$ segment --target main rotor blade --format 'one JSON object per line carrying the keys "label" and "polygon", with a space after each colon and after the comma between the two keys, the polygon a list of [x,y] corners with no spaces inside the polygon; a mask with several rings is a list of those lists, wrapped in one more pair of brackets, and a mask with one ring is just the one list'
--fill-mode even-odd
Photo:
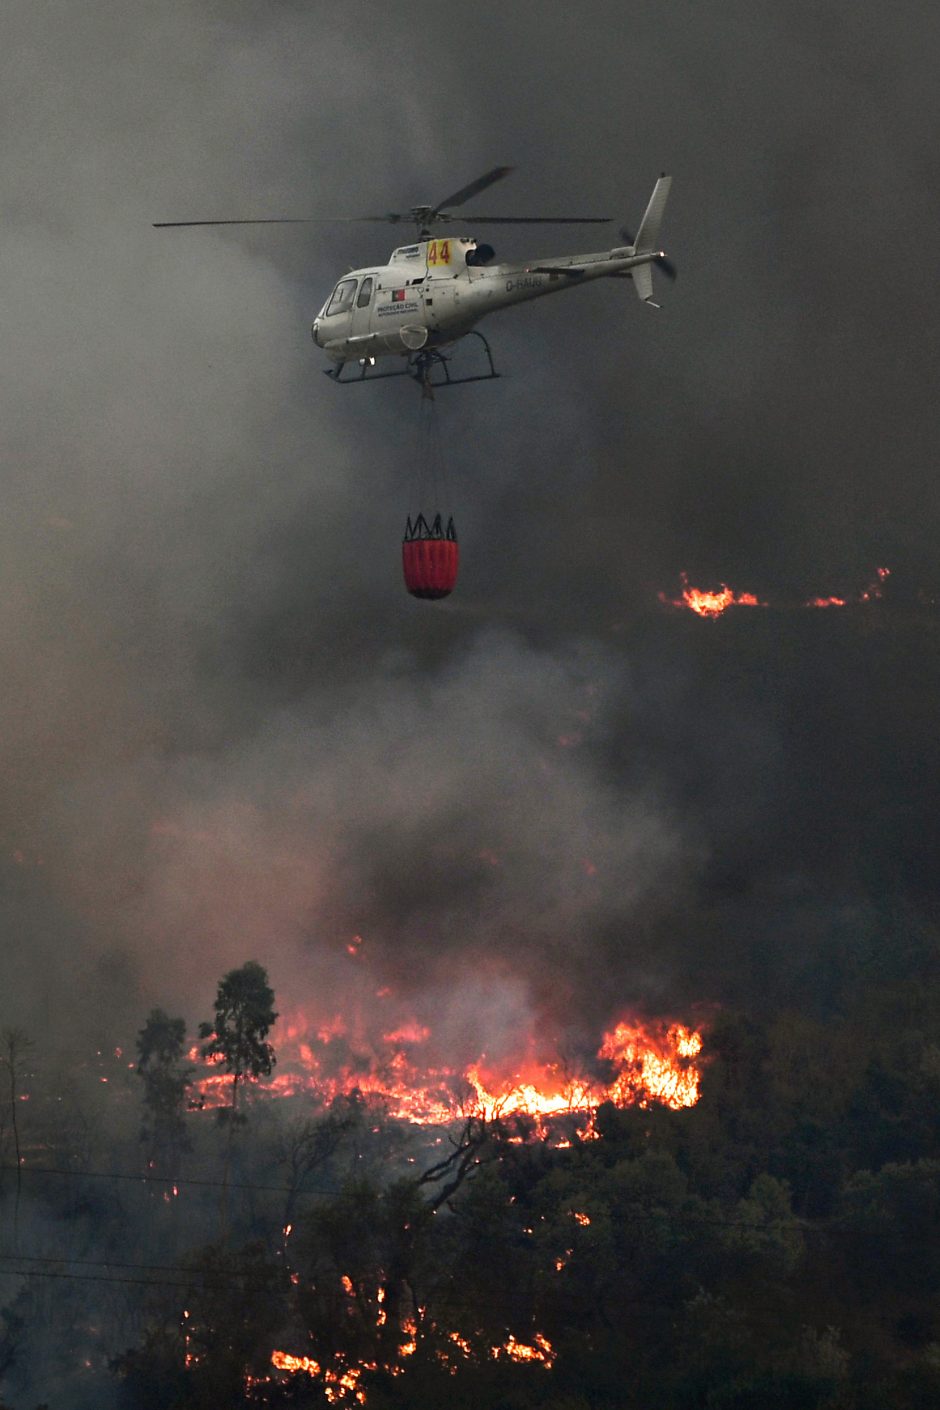
{"label": "main rotor blade", "polygon": [[607,217],[495,217],[479,215],[467,215],[461,214],[458,218],[463,221],[481,224],[582,224],[609,223],[611,218]]}
{"label": "main rotor blade", "polygon": [[474,181],[438,203],[436,210],[441,211],[460,204],[487,188],[510,173],[514,168],[507,166],[495,167]]}
{"label": "main rotor blade", "polygon": [[287,218],[271,218],[207,220],[165,222],[154,222],[152,228],[172,228],[243,225],[335,223],[386,222],[397,223],[404,220],[411,220],[411,215],[391,214],[377,216],[349,217]]}

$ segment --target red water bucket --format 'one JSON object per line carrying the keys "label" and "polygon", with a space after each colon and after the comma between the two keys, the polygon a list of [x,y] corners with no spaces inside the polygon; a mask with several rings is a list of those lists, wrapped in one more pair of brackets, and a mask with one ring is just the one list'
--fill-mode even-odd
{"label": "red water bucket", "polygon": [[429,525],[420,512],[415,521],[408,518],[402,546],[403,569],[406,588],[411,595],[424,599],[440,599],[450,594],[456,583],[459,564],[459,548],[453,518],[449,519],[445,528],[439,513]]}

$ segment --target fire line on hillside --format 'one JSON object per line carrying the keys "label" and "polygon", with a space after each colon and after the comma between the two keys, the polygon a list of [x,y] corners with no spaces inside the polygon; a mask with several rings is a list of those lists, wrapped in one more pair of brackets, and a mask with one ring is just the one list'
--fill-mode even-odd
{"label": "fire line on hillside", "polygon": [[[553,1117],[580,1115],[588,1128],[598,1105],[609,1100],[620,1106],[660,1103],[678,1110],[698,1101],[700,1074],[696,1061],[702,1049],[702,1034],[679,1023],[643,1024],[625,1019],[603,1035],[593,1066],[605,1076],[576,1072],[560,1060],[523,1057],[511,1063],[489,1063],[485,1054],[463,1068],[437,1065],[421,1059],[431,1035],[429,1028],[415,1023],[401,1025],[371,1041],[351,1041],[347,1023],[340,1016],[316,1027],[297,1014],[274,1033],[279,1068],[270,1080],[250,1087],[255,1098],[309,1096],[322,1105],[354,1092],[381,1100],[390,1117],[420,1125],[447,1125],[470,1114],[490,1120],[524,1115],[534,1120],[541,1135]],[[205,1064],[195,1084],[199,1109],[219,1108],[230,1100],[231,1076],[212,1064]],[[196,1061],[199,1049],[193,1048],[189,1056]]]}
{"label": "fire line on hillside", "polygon": [[[671,597],[663,591],[658,592],[658,599],[664,606],[691,611],[701,617],[711,619],[721,616],[731,607],[770,607],[770,603],[749,592],[737,592],[722,582],[716,590],[691,587],[687,573],[680,573],[681,593],[678,597]],[[804,608],[825,609],[867,604],[882,599],[884,587],[891,570],[885,567],[875,569],[875,577],[853,597],[831,595],[811,597],[795,605]]]}

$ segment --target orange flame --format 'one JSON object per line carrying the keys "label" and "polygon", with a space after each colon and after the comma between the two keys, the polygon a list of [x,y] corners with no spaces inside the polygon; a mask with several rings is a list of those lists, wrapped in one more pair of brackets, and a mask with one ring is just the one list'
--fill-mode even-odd
{"label": "orange flame", "polygon": [[[360,1383],[364,1372],[379,1370],[379,1362],[365,1361],[357,1365],[346,1365],[342,1356],[337,1356],[335,1368],[325,1367],[313,1357],[295,1355],[276,1349],[271,1356],[271,1363],[275,1370],[292,1374],[304,1373],[321,1381],[325,1398],[329,1404],[366,1404],[366,1393]],[[539,1364],[549,1371],[553,1367],[557,1354],[546,1336],[536,1331],[531,1343],[521,1342],[511,1333],[502,1345],[487,1347],[485,1354],[489,1360],[509,1359],[516,1362]],[[410,1339],[399,1343],[397,1359],[383,1367],[394,1376],[403,1374],[400,1359],[414,1354],[417,1348],[418,1325],[411,1319],[403,1323],[403,1331]],[[448,1341],[468,1360],[474,1355],[472,1344],[456,1331],[447,1333]],[[448,1354],[443,1350],[438,1355],[445,1364],[450,1364]]]}
{"label": "orange flame", "polygon": [[303,1372],[322,1380],[324,1396],[328,1403],[341,1405],[350,1401],[361,1405],[365,1404],[366,1394],[359,1384],[363,1371],[377,1369],[376,1363],[365,1363],[361,1365],[345,1368],[341,1365],[336,1369],[324,1368],[314,1358],[305,1356],[299,1357],[277,1350],[272,1353],[271,1361],[275,1369],[294,1373]]}
{"label": "orange flame", "polygon": [[547,1338],[536,1332],[531,1345],[519,1342],[511,1334],[502,1347],[494,1348],[490,1351],[494,1360],[503,1355],[515,1361],[536,1361],[550,1370],[556,1358],[556,1354]]}
{"label": "orange flame", "polygon": [[411,1356],[417,1351],[417,1343],[418,1327],[414,1319],[406,1319],[402,1324],[402,1331],[406,1339],[399,1344],[398,1351],[399,1357]]}
{"label": "orange flame", "polygon": [[[511,1332],[502,1344],[494,1345],[487,1341],[477,1351],[470,1340],[455,1330],[446,1331],[428,1317],[426,1307],[418,1307],[415,1316],[402,1319],[394,1350],[381,1361],[367,1359],[351,1364],[342,1350],[331,1356],[328,1365],[309,1355],[295,1355],[278,1349],[271,1353],[271,1364],[274,1370],[292,1375],[305,1374],[319,1380],[326,1403],[343,1406],[366,1404],[366,1392],[361,1382],[365,1373],[380,1370],[397,1377],[404,1374],[403,1361],[417,1352],[420,1339],[431,1334],[438,1343],[433,1354],[455,1375],[458,1367],[451,1358],[456,1351],[467,1361],[478,1355],[483,1359],[496,1360],[504,1358],[515,1362],[538,1364],[549,1370],[555,1365],[556,1353],[550,1341],[541,1333],[535,1331],[531,1341],[521,1341]],[[386,1324],[386,1288],[381,1282],[376,1289],[377,1314],[375,1327],[380,1331]],[[340,1282],[347,1294],[354,1289],[349,1275],[342,1275]],[[247,1385],[262,1385],[262,1378],[247,1377]],[[575,1220],[589,1224],[588,1216],[574,1213]],[[443,1335],[448,1344],[442,1347],[438,1339]]]}
{"label": "orange flame", "polygon": [[721,584],[718,590],[707,590],[691,587],[686,572],[681,572],[680,577],[683,590],[679,598],[671,599],[663,592],[658,593],[658,598],[664,605],[680,608],[686,608],[705,618],[714,618],[721,615],[731,606],[767,606],[751,593],[736,593],[725,584]]}
{"label": "orange flame", "polygon": [[[768,607],[768,602],[760,600],[754,593],[737,593],[723,582],[716,591],[691,587],[686,572],[681,572],[680,579],[683,590],[679,597],[671,598],[664,592],[658,592],[658,600],[665,606],[689,610],[704,618],[716,618],[733,606],[753,606]],[[853,604],[865,604],[882,599],[885,583],[891,572],[890,568],[880,567],[875,570],[875,577],[853,598],[835,595],[823,595],[813,596],[803,601],[799,606],[818,609],[841,608]]]}
{"label": "orange flame", "polygon": [[[270,1081],[253,1089],[258,1096],[293,1097],[306,1095],[322,1105],[354,1092],[379,1099],[390,1117],[420,1125],[447,1125],[468,1115],[493,1122],[523,1115],[532,1119],[543,1137],[554,1117],[581,1116],[582,1137],[590,1137],[594,1110],[605,1100],[622,1106],[660,1103],[678,1110],[698,1101],[700,1076],[696,1061],[702,1049],[702,1035],[680,1024],[647,1027],[624,1019],[604,1035],[596,1055],[610,1070],[606,1081],[591,1073],[572,1073],[560,1063],[529,1058],[513,1066],[489,1064],[484,1054],[462,1071],[422,1060],[422,1048],[432,1037],[429,1027],[413,1022],[404,1023],[369,1043],[359,1036],[355,1047],[369,1055],[350,1063],[346,1024],[337,1019],[324,1026],[295,1015],[282,1020],[275,1034],[279,1069]],[[201,1109],[211,1109],[230,1101],[231,1077],[212,1064],[205,1064],[197,1084]]]}

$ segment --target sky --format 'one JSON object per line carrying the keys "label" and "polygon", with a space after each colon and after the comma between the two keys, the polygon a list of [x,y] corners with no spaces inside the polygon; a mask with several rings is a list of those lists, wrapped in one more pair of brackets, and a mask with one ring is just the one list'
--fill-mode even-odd
{"label": "sky", "polygon": [[[205,1019],[221,973],[251,957],[267,966],[282,1007],[334,1012],[418,1014],[453,1053],[508,1050],[521,1031],[576,1046],[628,1012],[680,1017],[724,1006],[837,1005],[841,976],[937,918],[938,499],[935,462],[938,287],[932,277],[940,19],[924,5],[607,3],[434,6],[194,0],[8,0],[0,75],[0,358],[0,654],[0,921],[0,1018],[73,1041],[127,1039],[153,1005]],[[619,284],[596,283],[486,321],[502,380],[441,394],[437,408],[463,563],[457,592],[439,605],[412,601],[401,584],[399,540],[416,503],[418,395],[409,382],[344,388],[327,381],[308,326],[340,274],[384,258],[401,233],[381,225],[155,231],[153,221],[287,215],[346,216],[434,201],[500,163],[516,170],[485,198],[494,213],[599,213],[635,227],[660,170],[674,176],[661,239],[680,271],[655,314]],[[662,607],[684,572],[702,587],[727,582],[773,604],[708,622]],[[518,228],[487,235],[505,259],[585,250],[604,235]],[[880,565],[892,569],[884,603],[840,613],[799,610],[811,594],[858,594]]]}

